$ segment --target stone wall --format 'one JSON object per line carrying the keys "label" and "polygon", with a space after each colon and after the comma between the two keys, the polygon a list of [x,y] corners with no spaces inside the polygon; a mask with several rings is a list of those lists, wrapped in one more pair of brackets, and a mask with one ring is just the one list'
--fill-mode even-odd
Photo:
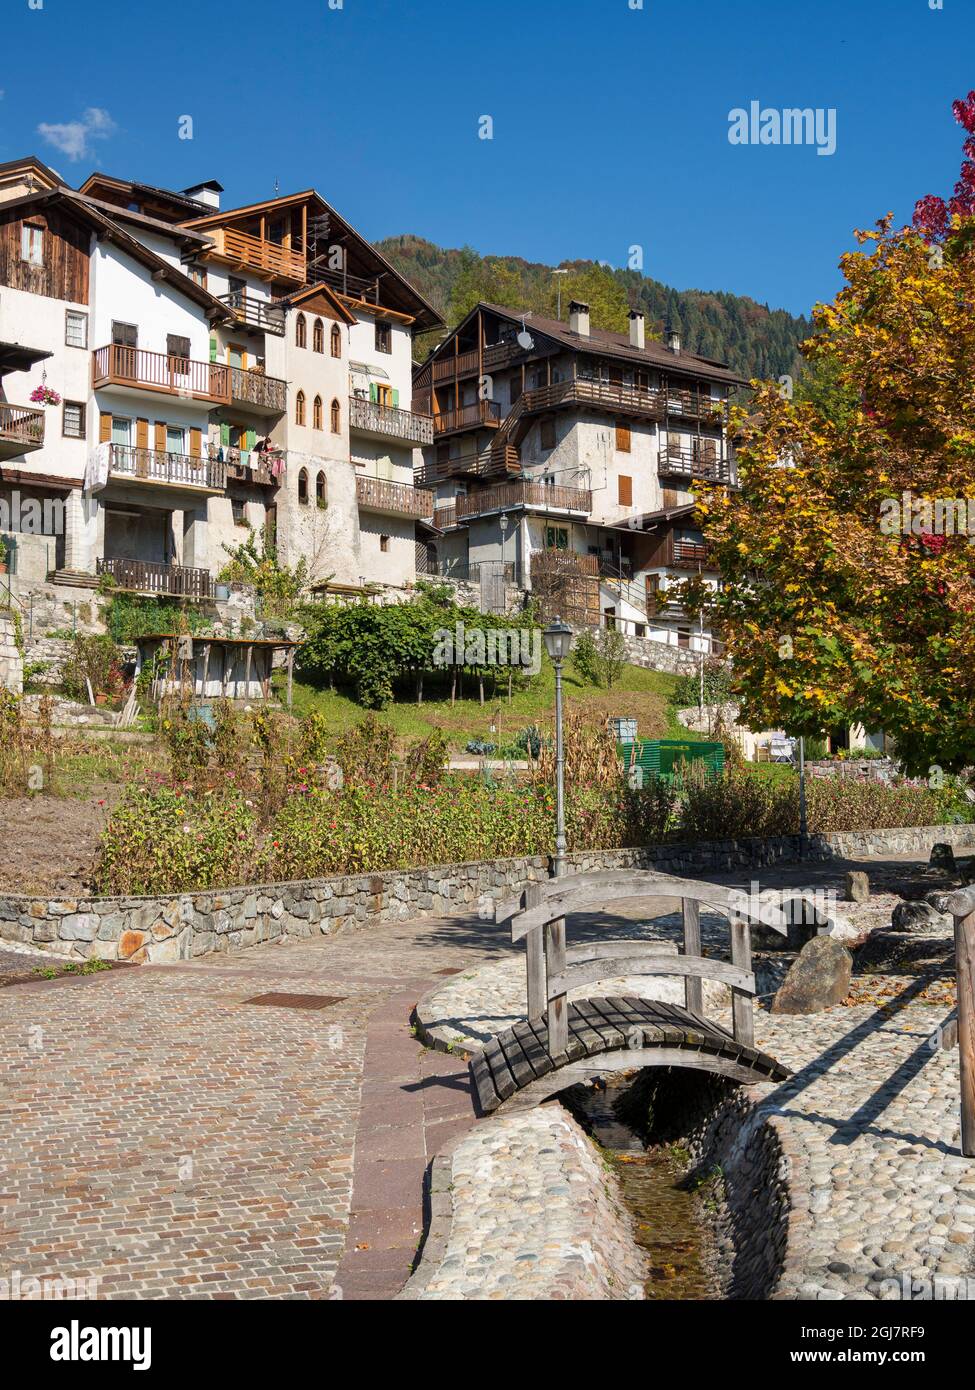
{"label": "stone wall", "polygon": [[[522,890],[528,882],[548,879],[549,858],[542,856],[276,884],[246,886],[160,898],[89,898],[74,900],[47,900],[0,894],[0,937],[57,952],[141,962],[189,958],[290,936],[328,935],[351,923],[373,922],[474,911],[492,918],[494,903]],[[741,871],[799,859],[798,836],[659,845],[642,849],[581,852],[567,856],[569,873],[625,868],[652,869],[679,876]],[[975,849],[975,827],[966,825],[840,833],[810,837],[809,857],[812,861],[913,852],[925,856],[938,841]]]}
{"label": "stone wall", "polygon": [[[625,658],[628,663],[646,669],[672,674],[696,673],[700,667],[701,654],[692,650],[675,646],[650,638],[640,638],[626,633],[622,635],[625,651]],[[588,630],[597,638],[603,629],[594,627]]]}
{"label": "stone wall", "polygon": [[17,644],[17,632],[14,620],[11,616],[0,613],[0,686],[17,694],[21,693],[23,686],[23,659]]}

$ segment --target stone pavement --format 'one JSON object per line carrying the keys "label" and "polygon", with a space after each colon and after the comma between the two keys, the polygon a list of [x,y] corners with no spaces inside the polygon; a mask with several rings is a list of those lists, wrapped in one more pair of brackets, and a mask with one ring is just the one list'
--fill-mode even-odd
{"label": "stone pavement", "polygon": [[[179,965],[154,966],[0,989],[0,1066],[4,1114],[0,1136],[0,1276],[97,1278],[99,1298],[269,1297],[309,1298],[389,1296],[404,1283],[422,1231],[422,1174],[432,1152],[474,1119],[462,1062],[425,1051],[410,1035],[409,1011],[442,971],[493,955],[484,923],[456,919],[391,925]],[[321,1010],[254,1005],[244,1001],[269,992],[336,996],[341,1001]]]}
{"label": "stone pavement", "polygon": [[[0,988],[0,1276],[97,1278],[99,1298],[385,1298],[403,1285],[422,1229],[422,1175],[431,1155],[474,1123],[462,1061],[422,1049],[409,1033],[409,1009],[450,971],[468,972],[511,953],[506,932],[471,917],[387,924],[181,964],[150,966]],[[893,1268],[882,1232],[894,1228],[912,1268],[967,1264],[973,1217],[940,1134],[950,1105],[952,1056],[924,1052],[925,1067],[911,1060],[935,1019],[918,1016],[919,1035],[908,1037],[902,1016],[891,1028],[870,1029],[859,1052],[844,1047],[838,1034],[866,1021],[837,1012],[803,1048],[789,1019],[764,1022],[760,1042],[784,1060],[806,1068],[802,1107],[783,1095],[780,1104],[802,1109],[801,1126],[820,1134],[806,1164],[810,1214],[837,1198],[843,1211],[844,1262],[862,1289],[876,1270]],[[882,1143],[878,1161],[886,1187],[842,1181],[851,1110]],[[925,1236],[912,1185],[923,1166],[946,1233]],[[336,997],[322,1009],[256,1005],[248,1000],[270,992]],[[834,1275],[814,1224],[810,1236],[815,1288],[835,1291]],[[819,881],[818,870],[765,871],[762,884]],[[871,1239],[856,1236],[859,1202],[871,1212]],[[930,1108],[916,1113],[912,1100],[923,1094]]]}

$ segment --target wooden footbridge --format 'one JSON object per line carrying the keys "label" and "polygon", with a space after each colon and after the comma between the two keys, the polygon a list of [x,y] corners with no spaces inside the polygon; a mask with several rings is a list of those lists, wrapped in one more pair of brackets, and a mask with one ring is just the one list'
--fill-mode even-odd
{"label": "wooden footbridge", "polygon": [[[570,1086],[608,1072],[657,1067],[704,1069],[744,1084],[787,1079],[789,1071],[754,1046],[753,1005],[755,979],[751,969],[750,922],[757,921],[786,935],[787,922],[777,903],[752,901],[746,894],[709,883],[676,878],[650,871],[614,871],[565,877],[531,885],[521,896],[497,905],[495,921],[511,921],[512,941],[526,941],[528,1017],[493,1037],[469,1064],[480,1108],[489,1113],[504,1104],[532,1106]],[[567,949],[565,917],[578,911],[608,911],[613,901],[641,898],[649,917],[662,914],[674,898],[682,900],[683,952],[675,955],[667,942],[618,940]],[[682,977],[685,981],[685,1006],[629,997],[594,996],[568,1003],[568,990],[633,975]],[[699,911],[705,905],[730,919],[730,961],[702,955]],[[732,990],[732,1032],[704,1017],[704,980],[722,982]]]}

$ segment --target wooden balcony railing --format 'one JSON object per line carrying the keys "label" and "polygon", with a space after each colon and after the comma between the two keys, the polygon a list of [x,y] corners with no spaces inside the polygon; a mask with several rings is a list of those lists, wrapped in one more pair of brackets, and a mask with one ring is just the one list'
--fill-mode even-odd
{"label": "wooden balcony railing", "polygon": [[110,445],[110,475],[136,481],[206,489],[214,492],[223,490],[226,482],[226,464],[206,458],[126,446]]}
{"label": "wooden balcony railing", "polygon": [[369,477],[358,476],[356,480],[357,501],[360,508],[391,514],[399,514],[421,518],[433,517],[435,505],[433,492],[407,485]]}
{"label": "wooden balcony railing", "polygon": [[522,412],[528,414],[551,410],[559,407],[582,404],[602,407],[617,414],[653,420],[663,420],[664,408],[661,393],[655,389],[629,386],[579,377],[532,390],[524,394]]}
{"label": "wooden balcony railing", "polygon": [[572,574],[598,577],[600,569],[600,560],[598,556],[578,553],[573,551],[548,548],[534,554],[531,561],[532,569],[541,573]]}
{"label": "wooden balcony railing", "polygon": [[287,408],[287,384],[285,380],[271,377],[259,372],[233,367],[229,370],[231,374],[231,399],[236,404],[242,404],[257,410],[274,414],[283,414]]}
{"label": "wooden balcony railing", "polygon": [[707,545],[703,543],[688,541],[676,537],[672,539],[670,562],[673,567],[700,569],[707,569],[712,567],[712,560],[711,553]]}
{"label": "wooden balcony railing", "polygon": [[214,240],[213,255],[245,268],[276,278],[288,279],[303,283],[305,279],[306,263],[304,254],[229,227],[212,229],[208,233]]}
{"label": "wooden balcony railing", "polygon": [[459,476],[502,477],[517,475],[520,471],[520,456],[517,448],[510,445],[498,447],[492,444],[491,448],[480,451],[466,450],[457,455],[441,460],[428,456],[418,474],[418,482],[429,484]]}
{"label": "wooden balcony railing", "polygon": [[723,424],[727,416],[727,406],[725,402],[713,399],[708,391],[668,387],[662,393],[667,415],[695,419],[711,423],[716,427]]}
{"label": "wooden balcony railing", "polygon": [[260,300],[244,291],[235,291],[219,297],[222,302],[233,311],[239,321],[248,325],[282,337],[285,331],[285,315],[282,307],[274,303]]}
{"label": "wooden balcony railing", "polygon": [[456,506],[440,506],[436,507],[433,518],[433,525],[440,530],[444,530],[453,527],[457,525],[457,517]]}
{"label": "wooden balcony railing", "polygon": [[502,416],[502,408],[499,402],[492,401],[480,401],[470,405],[445,411],[434,417],[434,430],[436,435],[482,426],[495,426],[500,423]]}
{"label": "wooden balcony railing", "polygon": [[221,404],[230,404],[230,368],[223,364],[207,362],[113,344],[93,351],[92,382],[94,389],[110,386],[127,386],[189,398],[206,400]]}
{"label": "wooden balcony railing", "polygon": [[0,442],[16,446],[16,452],[30,451],[43,446],[45,435],[45,416],[43,410],[0,402]]}
{"label": "wooden balcony railing", "polygon": [[350,399],[350,428],[399,440],[416,445],[428,445],[433,443],[434,423],[432,417],[396,407],[384,405],[353,395]]}
{"label": "wooden balcony railing", "polygon": [[212,597],[213,586],[211,576],[207,570],[135,560],[126,558],[97,559],[96,568],[98,575],[111,575],[119,588],[140,593],[173,595],[197,599],[208,599]]}
{"label": "wooden balcony railing", "polygon": [[705,441],[688,446],[670,441],[666,447],[661,449],[658,461],[658,476],[722,482],[729,482],[731,475],[730,461],[718,455],[718,441]]}
{"label": "wooden balcony railing", "polygon": [[368,279],[350,274],[344,271],[315,268],[312,272],[313,282],[326,284],[342,295],[363,302],[380,305],[380,277]]}
{"label": "wooden balcony railing", "polygon": [[432,363],[432,375],[435,382],[465,378],[476,374],[481,370],[490,371],[509,366],[514,360],[527,356],[525,351],[516,341],[496,344],[485,345],[480,353],[476,348],[453,356],[446,355]]}
{"label": "wooden balcony railing", "polygon": [[592,491],[569,487],[548,485],[525,481],[519,481],[477,491],[456,499],[457,521],[511,508],[525,508],[566,512],[578,512],[588,514],[592,508]]}

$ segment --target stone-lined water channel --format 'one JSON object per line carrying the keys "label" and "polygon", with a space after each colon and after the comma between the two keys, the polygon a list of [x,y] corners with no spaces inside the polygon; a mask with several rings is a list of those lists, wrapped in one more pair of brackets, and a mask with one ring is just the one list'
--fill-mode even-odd
{"label": "stone-lined water channel", "polygon": [[708,1217],[708,1203],[714,1206],[713,1183],[695,1172],[688,1176],[690,1153],[678,1142],[660,1142],[653,1133],[653,1122],[648,1118],[650,1130],[634,1128],[642,1103],[630,1077],[613,1078],[606,1086],[575,1088],[569,1098],[570,1108],[598,1146],[617,1177],[624,1202],[634,1221],[635,1236],[646,1262],[645,1298],[650,1299],[708,1300],[722,1297],[713,1229]]}

